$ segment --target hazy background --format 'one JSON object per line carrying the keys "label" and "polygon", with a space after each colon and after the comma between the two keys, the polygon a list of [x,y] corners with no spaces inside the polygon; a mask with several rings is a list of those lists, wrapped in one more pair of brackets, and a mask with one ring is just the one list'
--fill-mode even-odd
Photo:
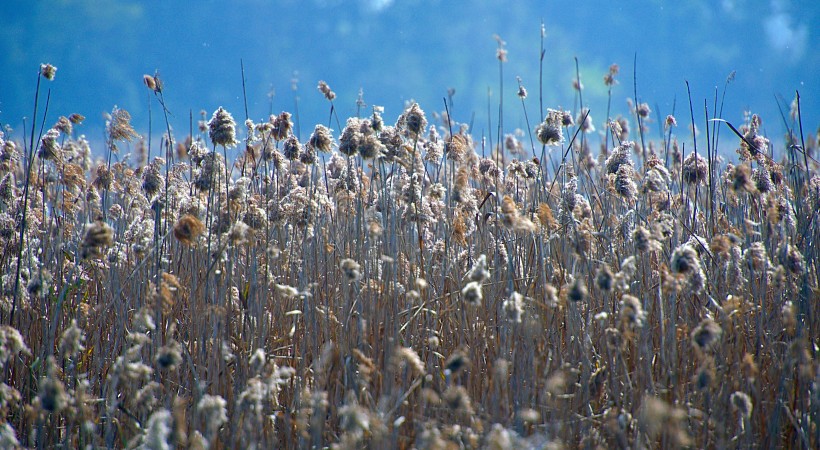
{"label": "hazy background", "polygon": [[[525,127],[515,77],[520,75],[531,96],[526,101],[533,126],[538,117],[539,40],[542,19],[547,30],[543,88],[545,107],[573,108],[574,56],[579,59],[585,101],[599,130],[606,117],[606,88],[601,80],[611,63],[620,64],[619,84],[613,91],[613,115],[627,114],[626,97],[632,97],[633,56],[637,53],[638,97],[652,106],[654,118],[671,113],[674,101],[681,135],[689,123],[684,79],[690,80],[697,121],[703,122],[703,101],[713,104],[716,86],[722,92],[728,74],[737,71],[725,97],[724,118],[739,123],[747,109],[762,115],[767,134],[779,137],[784,131],[776,97],[787,110],[796,89],[801,92],[806,131],[815,131],[820,120],[820,1],[752,0],[608,1],[344,0],[133,1],[123,0],[4,0],[0,6],[0,124],[12,126],[16,138],[22,139],[22,118],[31,116],[38,64],[49,61],[58,68],[55,81],[43,85],[52,89],[47,127],[60,116],[79,112],[88,118],[78,130],[95,143],[103,140],[104,113],[116,105],[129,111],[139,132],[147,133],[149,92],[142,83],[142,75],[159,71],[176,138],[186,136],[191,110],[195,127],[201,109],[210,114],[221,104],[240,121],[244,119],[240,59],[244,61],[250,118],[258,121],[283,110],[294,112],[297,96],[301,135],[304,140],[317,122],[327,123],[329,106],[316,89],[317,80],[326,80],[338,95],[336,105],[342,118],[356,114],[356,99],[361,88],[367,105],[383,105],[387,122],[393,122],[408,99],[416,99],[427,113],[442,110],[448,88],[455,89],[453,118],[468,123],[474,113],[474,133],[487,129],[488,89],[495,116],[500,92],[495,33],[507,42],[508,62],[504,64],[505,130]],[[156,102],[153,106],[155,131],[163,127]]]}

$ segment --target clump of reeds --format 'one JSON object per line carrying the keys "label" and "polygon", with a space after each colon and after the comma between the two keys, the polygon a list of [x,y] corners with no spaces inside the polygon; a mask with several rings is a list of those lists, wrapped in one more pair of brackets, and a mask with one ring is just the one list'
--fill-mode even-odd
{"label": "clump of reeds", "polygon": [[[645,124],[663,115],[639,97],[629,100],[633,120],[603,112],[582,100],[584,88],[576,72],[574,109],[548,108],[543,120],[523,131],[505,130],[501,107],[496,139],[480,136],[449,107],[439,113],[410,102],[392,124],[383,107],[340,121],[331,87],[319,81],[317,101],[328,101],[337,129],[318,123],[307,140],[301,140],[288,111],[238,126],[230,112],[220,107],[188,136],[177,136],[166,122],[165,157],[150,160],[127,110],[115,107],[107,118],[106,148],[94,153],[81,135],[82,117],[70,113],[26,143],[0,133],[0,370],[0,447],[291,448],[550,448],[557,445],[606,448],[817,447],[817,341],[820,318],[812,311],[818,285],[820,174],[802,134],[797,96],[786,146],[767,135],[757,114],[730,128],[740,161],[729,163],[717,157],[719,116],[708,118],[709,143],[674,134],[679,119],[669,114],[655,139]],[[165,109],[163,81],[147,74],[142,80]],[[533,100],[519,79],[516,91],[525,115]],[[617,65],[604,76],[604,87],[617,95]],[[111,154],[133,144],[139,158],[113,158]],[[43,64],[37,81],[53,79],[56,68]],[[499,38],[498,64],[510,57]]]}

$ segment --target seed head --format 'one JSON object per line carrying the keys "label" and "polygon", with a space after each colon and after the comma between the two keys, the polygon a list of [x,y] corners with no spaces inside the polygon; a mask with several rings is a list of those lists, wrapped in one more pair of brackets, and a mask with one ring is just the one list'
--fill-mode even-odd
{"label": "seed head", "polygon": [[106,122],[106,128],[112,141],[116,141],[121,140],[130,141],[139,136],[131,125],[131,115],[125,110],[114,107],[109,118]]}
{"label": "seed head", "polygon": [[360,265],[356,261],[349,259],[343,259],[340,263],[340,268],[348,282],[358,281],[361,277],[360,269],[361,269]]}
{"label": "seed head", "polygon": [[469,394],[463,386],[450,386],[443,394],[443,400],[452,410],[461,412],[467,415],[472,415],[473,411]]}
{"label": "seed head", "polygon": [[523,302],[524,296],[517,292],[513,292],[509,298],[505,299],[502,306],[508,320],[515,323],[521,323],[524,305]]}
{"label": "seed head", "polygon": [[742,392],[736,391],[730,396],[730,400],[733,409],[739,413],[743,418],[748,420],[751,416],[753,406],[752,401],[748,394]]}
{"label": "seed head", "polygon": [[102,251],[113,244],[113,229],[102,221],[98,221],[88,226],[81,248],[81,258],[84,259],[102,257]]}
{"label": "seed head", "polygon": [[673,272],[680,274],[684,274],[699,270],[700,266],[700,260],[697,252],[691,245],[683,244],[675,249],[671,258],[670,267]]}
{"label": "seed head", "polygon": [[628,329],[639,328],[643,326],[646,315],[638,298],[630,295],[624,295],[621,300],[620,305],[620,322]]}
{"label": "seed head", "polygon": [[717,343],[719,341],[722,334],[722,329],[715,321],[710,318],[707,318],[700,322],[700,324],[691,332],[691,339],[694,346],[701,351],[707,351],[713,348]]}
{"label": "seed head", "polygon": [[45,411],[52,412],[59,412],[64,409],[68,405],[70,398],[66,393],[64,384],[61,382],[57,373],[57,368],[53,356],[49,356],[46,363],[47,369],[47,375],[41,380],[40,385],[39,399],[42,407]]}
{"label": "seed head", "polygon": [[396,127],[404,131],[409,137],[414,138],[420,137],[426,128],[427,126],[427,120],[423,111],[419,106],[418,103],[413,103],[399,118],[397,122]]}
{"label": "seed head", "polygon": [[631,154],[634,147],[634,143],[630,141],[631,142],[624,142],[619,146],[615,148],[606,160],[604,164],[606,169],[606,174],[616,174],[620,168],[622,166],[626,165],[632,167],[633,165],[631,158]]}
{"label": "seed head", "polygon": [[[552,146],[556,146],[562,144],[564,141],[564,136],[561,129],[564,125],[564,111],[549,109],[545,120],[536,127],[535,132],[538,139],[543,145]],[[570,120],[571,122],[571,116],[569,116]]]}
{"label": "seed head", "polygon": [[192,245],[196,239],[205,229],[205,225],[196,217],[190,214],[186,214],[177,221],[173,228],[174,236],[181,242],[186,245]]}
{"label": "seed head", "polygon": [[609,68],[608,73],[604,75],[603,79],[606,86],[612,86],[618,83],[615,77],[619,71],[619,66],[616,64],[612,64]]}
{"label": "seed head", "polygon": [[348,156],[352,156],[356,154],[364,138],[364,137],[361,133],[361,123],[360,119],[353,118],[349,118],[345,127],[339,139],[339,151]]}
{"label": "seed head", "polygon": [[757,190],[761,193],[768,193],[774,189],[774,185],[772,181],[771,175],[766,165],[767,164],[760,164],[758,169],[754,170],[752,174],[752,179],[754,180]]}
{"label": "seed head", "polygon": [[570,286],[568,293],[568,299],[573,302],[580,302],[586,299],[587,294],[587,290],[584,282],[580,277],[576,277],[574,281]]}
{"label": "seed head", "polygon": [[487,267],[487,259],[485,254],[481,254],[476,260],[472,268],[468,271],[467,276],[468,280],[474,281],[480,283],[487,281],[490,277],[490,273]]}
{"label": "seed head", "polygon": [[295,135],[290,135],[285,141],[283,146],[283,150],[282,152],[285,158],[291,161],[294,161],[298,159],[301,152],[301,145]]}
{"label": "seed head", "polygon": [[651,110],[648,104],[646,103],[639,103],[636,109],[637,114],[642,118],[648,118],[651,112]]}
{"label": "seed head", "polygon": [[635,198],[637,193],[637,187],[633,178],[634,169],[629,165],[622,165],[615,174],[614,179],[614,184],[615,192],[625,200],[628,202],[632,202]]}
{"label": "seed head", "polygon": [[60,135],[59,131],[53,128],[47,131],[40,141],[40,145],[37,154],[41,159],[54,161],[58,161],[63,151],[57,141]]}
{"label": "seed head", "polygon": [[526,98],[528,94],[528,93],[525,87],[524,86],[519,84],[519,87],[517,95],[521,100],[527,99]]}
{"label": "seed head", "polygon": [[689,184],[699,184],[703,182],[707,175],[708,168],[706,160],[693,152],[685,158],[682,169],[682,173],[684,181]]}
{"label": "seed head", "polygon": [[281,141],[286,139],[291,133],[293,125],[291,121],[291,113],[284,111],[277,116],[271,116],[269,122],[272,126],[271,135],[276,141]]}
{"label": "seed head", "polygon": [[169,345],[164,346],[159,349],[155,360],[159,368],[165,370],[174,370],[182,360],[180,349],[180,344],[173,340]]}
{"label": "seed head", "polygon": [[336,95],[325,81],[321,80],[318,83],[318,89],[324,96],[327,100],[332,102],[336,97]]}
{"label": "seed head", "polygon": [[462,370],[470,366],[471,362],[468,356],[461,350],[458,350],[452,354],[448,358],[445,362],[445,373],[450,375],[454,375],[458,373]]}
{"label": "seed head", "polygon": [[56,74],[57,68],[49,63],[41,64],[40,69],[40,74],[49,81],[53,80]]}
{"label": "seed head", "polygon": [[30,355],[30,350],[26,345],[21,334],[17,329],[10,326],[2,325],[4,326],[0,326],[0,367],[4,367],[7,362],[18,354]]}
{"label": "seed head", "polygon": [[595,283],[598,289],[604,292],[608,292],[612,290],[614,282],[614,277],[608,265],[602,265],[598,270],[596,274]]}
{"label": "seed head", "polygon": [[149,90],[154,91],[156,91],[157,87],[156,79],[152,76],[148,74],[144,74],[143,77],[143,82]]}
{"label": "seed head", "polygon": [[317,124],[309,140],[308,145],[321,152],[328,153],[332,150],[333,141],[333,137],[330,129],[323,125]]}
{"label": "seed head", "polygon": [[231,114],[220,106],[213,114],[212,119],[208,122],[209,136],[214,145],[220,145],[226,147],[234,147],[238,142],[236,138],[236,123]]}
{"label": "seed head", "polygon": [[377,158],[386,153],[387,149],[381,142],[375,134],[369,134],[364,137],[358,149],[361,156],[365,160]]}
{"label": "seed head", "polygon": [[475,306],[480,305],[483,297],[481,283],[477,281],[472,281],[467,283],[464,287],[461,292],[464,297],[465,301],[469,304]]}

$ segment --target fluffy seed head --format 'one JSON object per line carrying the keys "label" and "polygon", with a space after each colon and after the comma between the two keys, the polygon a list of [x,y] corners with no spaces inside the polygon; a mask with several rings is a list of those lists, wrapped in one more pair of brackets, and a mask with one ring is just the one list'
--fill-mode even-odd
{"label": "fluffy seed head", "polygon": [[396,124],[397,128],[404,130],[411,138],[417,138],[423,133],[427,126],[427,120],[423,111],[419,106],[418,103],[413,103],[399,118]]}
{"label": "fluffy seed head", "polygon": [[730,396],[730,400],[733,409],[739,413],[744,419],[749,419],[751,416],[753,406],[752,401],[749,395],[743,392],[736,391]]}
{"label": "fluffy seed head", "polygon": [[205,229],[205,225],[196,217],[190,214],[186,214],[177,221],[173,228],[174,236],[181,242],[186,245],[192,245],[196,239]]}
{"label": "fluffy seed head", "polygon": [[355,261],[349,258],[343,259],[340,263],[340,268],[345,277],[348,282],[352,282],[357,280],[361,278],[360,265]]}
{"label": "fluffy seed head", "polygon": [[213,114],[212,119],[208,122],[209,136],[214,145],[220,145],[226,147],[232,147],[239,143],[236,138],[236,123],[231,114],[220,106]]}
{"label": "fluffy seed head", "polygon": [[689,184],[700,184],[706,179],[708,168],[706,159],[701,156],[694,153],[692,153],[686,157],[683,163],[682,173],[684,181]]}
{"label": "fluffy seed head", "polygon": [[113,229],[105,223],[101,221],[97,221],[87,227],[86,233],[81,248],[81,258],[84,259],[102,257],[102,251],[113,244]]}
{"label": "fluffy seed head", "polygon": [[701,351],[707,351],[713,348],[720,339],[722,333],[722,329],[715,321],[710,318],[707,318],[700,322],[700,324],[691,332],[691,339],[694,346]]}
{"label": "fluffy seed head", "polygon": [[332,150],[333,138],[331,131],[328,127],[320,124],[317,124],[309,140],[308,145],[321,152],[328,153]]}
{"label": "fluffy seed head", "polygon": [[621,307],[619,315],[621,323],[628,329],[639,328],[643,326],[646,315],[638,298],[630,295],[624,295],[621,300],[620,305]]}
{"label": "fluffy seed head", "polygon": [[56,67],[49,63],[44,63],[46,64],[41,64],[40,69],[40,75],[50,81],[54,79],[57,69]]}

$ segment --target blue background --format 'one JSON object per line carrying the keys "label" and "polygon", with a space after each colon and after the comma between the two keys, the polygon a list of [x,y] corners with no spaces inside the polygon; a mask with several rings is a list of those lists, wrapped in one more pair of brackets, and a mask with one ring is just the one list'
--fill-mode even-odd
{"label": "blue background", "polygon": [[[250,117],[256,121],[283,110],[294,112],[298,96],[299,129],[304,140],[317,122],[327,123],[329,106],[316,89],[317,80],[326,80],[338,95],[336,106],[341,117],[355,115],[360,88],[368,105],[384,105],[387,123],[393,122],[407,101],[414,98],[428,114],[441,110],[448,88],[455,89],[453,118],[468,123],[474,114],[474,134],[487,129],[488,90],[494,116],[498,114],[499,74],[494,33],[507,42],[508,62],[504,64],[505,132],[525,127],[515,77],[520,75],[531,96],[526,101],[531,123],[537,122],[540,30],[542,19],[545,25],[544,106],[576,109],[572,87],[575,70],[574,56],[579,60],[585,103],[590,106],[597,129],[601,130],[606,114],[606,88],[601,80],[611,63],[620,64],[619,84],[613,89],[613,116],[629,113],[625,98],[632,97],[633,57],[637,54],[638,97],[652,106],[654,120],[671,113],[674,101],[681,135],[689,124],[685,79],[691,84],[697,122],[702,129],[704,99],[712,108],[716,86],[721,94],[728,75],[736,70],[736,80],[728,86],[723,116],[732,122],[742,122],[745,109],[762,114],[765,131],[774,138],[785,133],[776,98],[787,111],[795,90],[800,90],[806,131],[815,131],[820,120],[819,2],[774,0],[589,1],[567,2],[543,1],[388,0],[174,1],[78,0],[49,1],[5,0],[0,5],[0,123],[15,128],[14,137],[22,139],[22,118],[31,116],[38,65],[47,61],[58,67],[55,81],[44,85],[52,89],[47,127],[60,116],[79,112],[88,118],[78,130],[93,142],[103,142],[104,113],[116,105],[131,112],[136,130],[147,133],[149,92],[142,83],[142,74],[160,73],[176,139],[187,135],[189,111],[194,113],[194,128],[201,109],[210,114],[221,104],[240,121],[245,119],[239,59],[244,61]],[[154,130],[164,128],[154,103]],[[657,120],[650,128],[657,135]]]}

